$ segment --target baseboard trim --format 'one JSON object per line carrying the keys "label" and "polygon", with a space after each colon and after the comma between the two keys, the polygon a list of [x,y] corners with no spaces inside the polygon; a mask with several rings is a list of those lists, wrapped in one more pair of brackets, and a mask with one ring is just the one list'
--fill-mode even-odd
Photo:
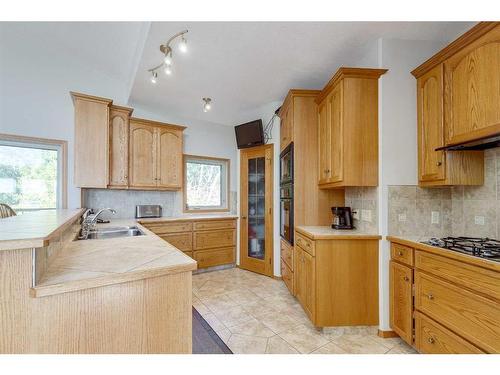
{"label": "baseboard trim", "polygon": [[271,276],[274,278],[272,279],[278,280],[282,280],[282,277],[280,276],[273,276],[275,275]]}
{"label": "baseboard trim", "polygon": [[377,335],[382,338],[390,338],[399,337],[399,335],[394,331],[390,330],[386,331],[382,330],[379,329]]}

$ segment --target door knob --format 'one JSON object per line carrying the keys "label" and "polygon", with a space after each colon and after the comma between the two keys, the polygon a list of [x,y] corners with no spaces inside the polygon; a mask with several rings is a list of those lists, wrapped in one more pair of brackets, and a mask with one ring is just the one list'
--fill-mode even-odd
{"label": "door knob", "polygon": [[245,216],[240,217],[244,220],[248,217]]}
{"label": "door knob", "polygon": [[434,298],[433,294],[431,293],[430,292],[427,296],[429,300],[433,300]]}
{"label": "door knob", "polygon": [[441,166],[442,164],[441,160],[440,162],[439,160],[436,164],[437,166]]}
{"label": "door knob", "polygon": [[404,281],[408,282],[409,280],[409,279],[406,275],[404,278]]}

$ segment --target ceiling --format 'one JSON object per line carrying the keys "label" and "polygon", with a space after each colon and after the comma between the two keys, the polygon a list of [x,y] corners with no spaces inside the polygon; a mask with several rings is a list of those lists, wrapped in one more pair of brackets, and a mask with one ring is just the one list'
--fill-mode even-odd
{"label": "ceiling", "polygon": [[[152,22],[130,95],[130,102],[144,105],[151,109],[188,118],[193,118],[233,126],[243,112],[250,111],[269,102],[283,99],[289,88],[322,88],[337,68],[342,65],[355,65],[361,51],[379,38],[391,38],[417,40],[441,40],[445,44],[469,28],[473,23],[459,22],[238,22]],[[167,77],[160,69],[157,85],[151,85],[148,69],[161,63],[163,57],[158,46],[175,33],[184,29],[190,30],[187,36],[189,49],[187,54],[181,54],[174,49],[173,75]],[[207,113],[202,112],[202,97],[212,97],[213,109]]]}

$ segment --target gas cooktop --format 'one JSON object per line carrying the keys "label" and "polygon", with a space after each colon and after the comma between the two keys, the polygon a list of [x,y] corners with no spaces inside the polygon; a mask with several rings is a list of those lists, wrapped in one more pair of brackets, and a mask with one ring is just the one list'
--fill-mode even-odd
{"label": "gas cooktop", "polygon": [[432,238],[428,241],[424,241],[423,243],[429,245],[451,250],[470,255],[498,262],[500,262],[500,241],[494,239],[486,238],[462,237],[446,237],[442,238]]}

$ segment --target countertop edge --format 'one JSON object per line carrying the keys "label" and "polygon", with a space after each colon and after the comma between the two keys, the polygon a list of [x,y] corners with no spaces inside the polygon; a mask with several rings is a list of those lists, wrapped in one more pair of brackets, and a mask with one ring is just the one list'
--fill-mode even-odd
{"label": "countertop edge", "polygon": [[459,253],[454,251],[428,245],[414,240],[408,239],[401,237],[389,235],[385,238],[391,242],[395,242],[404,245],[440,256],[447,258],[452,259],[476,266],[488,269],[495,271],[500,272],[500,263],[495,263],[495,262],[476,257],[470,256],[466,254]]}
{"label": "countertop edge", "polygon": [[69,281],[63,283],[48,285],[41,285],[30,288],[30,296],[36,298],[90,289],[140,280],[186,272],[191,272],[197,269],[197,264],[194,260],[193,262],[173,266],[163,267],[145,270],[130,271],[123,273],[115,273],[94,278]]}
{"label": "countertop edge", "polygon": [[27,238],[23,239],[0,240],[0,251],[15,250],[35,248],[48,246],[50,244],[50,240],[56,235],[63,232],[69,225],[73,224],[75,220],[81,216],[85,209],[78,209],[78,211],[67,219],[57,227],[50,232],[44,236],[40,237]]}
{"label": "countertop edge", "polygon": [[164,223],[168,222],[191,221],[198,221],[221,220],[232,220],[239,219],[239,215],[219,215],[221,216],[215,215],[208,217],[202,217],[198,216],[192,217],[172,217],[150,218],[135,218],[136,222],[140,224],[145,224]]}
{"label": "countertop edge", "polygon": [[317,235],[319,234],[314,234],[300,227],[296,227],[295,230],[301,234],[313,240],[327,240],[329,239],[334,240],[338,239],[339,240],[349,240],[347,239],[356,240],[381,240],[383,236],[376,234],[347,234],[349,233],[343,234],[325,234]]}

